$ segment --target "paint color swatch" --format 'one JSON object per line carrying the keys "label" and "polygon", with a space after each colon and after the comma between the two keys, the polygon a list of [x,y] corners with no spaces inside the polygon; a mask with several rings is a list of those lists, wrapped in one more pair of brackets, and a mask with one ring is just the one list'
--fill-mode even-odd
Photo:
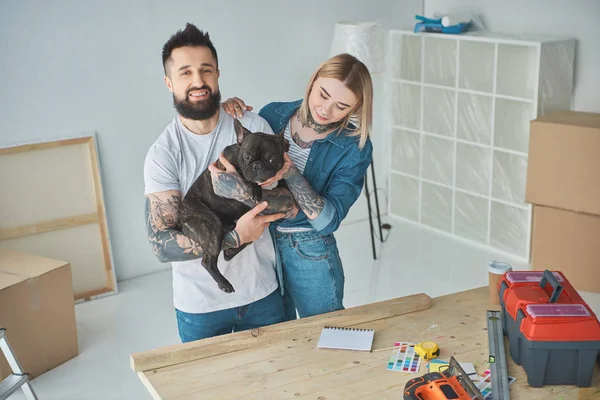
{"label": "paint color swatch", "polygon": [[393,352],[388,361],[387,370],[415,373],[419,371],[421,359],[414,351],[414,344],[405,342],[396,342]]}
{"label": "paint color swatch", "polygon": [[[491,375],[490,370],[486,370],[481,376],[481,381],[473,381],[476,385],[477,389],[479,389],[485,400],[493,400],[492,393],[492,388]],[[517,379],[510,376],[508,377],[509,387]]]}
{"label": "paint color swatch", "polygon": [[449,363],[446,361],[441,360],[437,359],[433,359],[428,363],[429,372],[441,372],[439,373],[446,371],[449,367]]}

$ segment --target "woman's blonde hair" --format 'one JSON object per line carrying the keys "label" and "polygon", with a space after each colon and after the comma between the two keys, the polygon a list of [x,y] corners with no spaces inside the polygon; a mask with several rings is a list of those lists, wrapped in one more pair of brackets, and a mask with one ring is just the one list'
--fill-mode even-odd
{"label": "woman's blonde hair", "polygon": [[[343,82],[348,89],[352,91],[358,101],[354,108],[345,118],[340,121],[340,125],[338,129],[338,135],[342,130],[347,129],[351,132],[348,136],[360,136],[359,144],[359,148],[363,148],[368,138],[372,123],[373,86],[370,73],[365,65],[355,57],[349,54],[340,54],[332,57],[320,65],[316,72],[311,77],[305,93],[303,101],[299,111],[299,116],[300,120],[303,125],[308,125],[308,119],[309,111],[308,100],[315,81],[318,77],[334,78]],[[353,128],[348,126],[353,124]]]}

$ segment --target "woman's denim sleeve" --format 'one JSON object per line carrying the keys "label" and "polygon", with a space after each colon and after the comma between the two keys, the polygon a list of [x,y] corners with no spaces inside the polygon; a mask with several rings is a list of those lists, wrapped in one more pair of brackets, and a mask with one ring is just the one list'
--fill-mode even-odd
{"label": "woman's denim sleeve", "polygon": [[321,195],[324,199],[325,203],[322,211],[317,218],[309,221],[313,228],[323,235],[335,232],[339,227],[341,223],[348,213],[350,208],[356,201],[360,195],[364,182],[364,177],[372,159],[372,143],[368,140],[364,147],[361,151],[356,146],[354,151],[345,158],[342,163],[336,170],[332,179]]}

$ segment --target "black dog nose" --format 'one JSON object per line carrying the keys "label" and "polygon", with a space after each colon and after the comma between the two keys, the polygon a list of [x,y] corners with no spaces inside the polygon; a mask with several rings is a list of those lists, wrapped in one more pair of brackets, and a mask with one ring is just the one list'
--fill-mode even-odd
{"label": "black dog nose", "polygon": [[253,166],[252,165],[254,171],[257,171],[262,169],[263,167],[264,166],[260,163],[254,163]]}

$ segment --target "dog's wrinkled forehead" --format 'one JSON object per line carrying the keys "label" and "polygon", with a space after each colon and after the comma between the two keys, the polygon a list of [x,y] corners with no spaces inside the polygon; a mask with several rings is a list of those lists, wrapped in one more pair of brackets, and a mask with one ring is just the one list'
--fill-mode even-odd
{"label": "dog's wrinkled forehead", "polygon": [[246,135],[241,145],[242,152],[260,152],[260,157],[277,157],[275,156],[283,157],[283,151],[284,153],[283,145],[280,139],[276,136],[262,133],[254,133],[252,134]]}

